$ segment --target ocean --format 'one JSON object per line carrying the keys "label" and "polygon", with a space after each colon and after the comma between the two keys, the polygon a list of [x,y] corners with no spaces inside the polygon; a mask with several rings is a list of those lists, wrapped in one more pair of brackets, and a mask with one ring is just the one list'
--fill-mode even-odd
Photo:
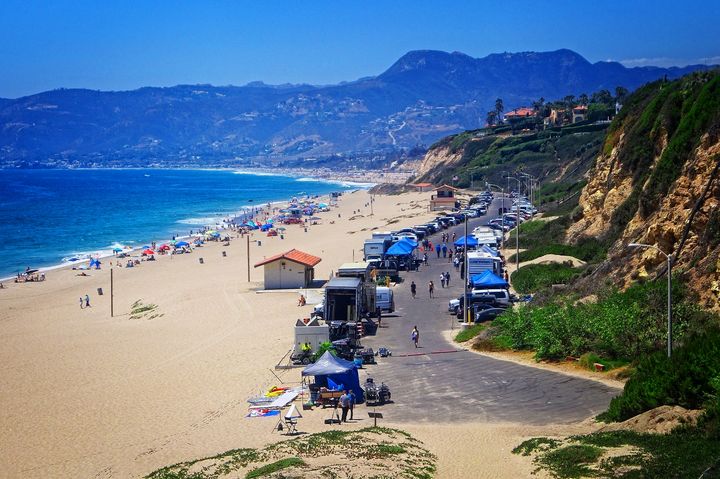
{"label": "ocean", "polygon": [[328,194],[333,191],[347,191],[367,186],[358,184],[224,170],[112,169],[77,169],[73,170],[0,170],[0,278],[10,277],[27,268],[48,268],[66,263],[72,258],[98,254],[109,255],[115,247],[127,246],[138,247],[154,241],[162,242],[219,221],[240,212],[244,207],[261,206],[269,202],[287,200],[293,197]]}

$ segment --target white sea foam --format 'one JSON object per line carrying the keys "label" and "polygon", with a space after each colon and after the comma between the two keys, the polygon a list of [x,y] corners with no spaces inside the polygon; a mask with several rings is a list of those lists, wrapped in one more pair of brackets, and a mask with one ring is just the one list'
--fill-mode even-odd
{"label": "white sea foam", "polygon": [[321,183],[334,184],[345,187],[350,188],[369,188],[375,186],[375,183],[363,182],[358,182],[343,180],[328,179],[320,178],[302,177],[297,179],[294,181],[301,182],[317,182]]}
{"label": "white sea foam", "polygon": [[282,174],[262,171],[256,171],[236,170],[238,171],[233,171],[233,174],[243,175],[264,176],[287,176]]}

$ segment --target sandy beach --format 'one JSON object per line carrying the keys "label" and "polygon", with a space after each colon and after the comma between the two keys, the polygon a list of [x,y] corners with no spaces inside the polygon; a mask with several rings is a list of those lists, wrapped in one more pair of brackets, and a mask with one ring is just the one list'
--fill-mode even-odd
{"label": "sandy beach", "polygon": [[[386,230],[409,226],[435,216],[427,210],[428,193],[413,193],[396,196],[375,196],[374,215],[370,216],[368,192],[358,191],[343,195],[337,208],[322,214],[323,221],[304,232],[300,225],[288,225],[283,239],[255,232],[250,243],[250,278],[247,282],[246,240],[234,238],[229,247],[213,242],[190,254],[162,257],[133,269],[114,268],[115,318],[110,317],[109,291],[110,269],[105,262],[101,271],[89,271],[84,278],[71,269],[52,270],[44,283],[10,284],[0,292],[0,402],[1,477],[139,477],[166,465],[239,447],[255,447],[286,438],[272,432],[274,419],[247,418],[247,399],[277,384],[296,385],[300,380],[300,369],[272,370],[291,346],[295,319],[308,316],[317,295],[310,292],[308,306],[297,308],[298,291],[256,293],[262,286],[262,268],[251,267],[265,257],[295,248],[323,258],[316,268],[316,278],[328,278],[341,263],[362,259],[362,244],[373,229]],[[521,425],[471,423],[462,425],[396,425],[414,435],[439,457],[437,477],[527,477],[533,468],[527,459],[509,453],[521,440],[532,435],[588,431],[589,425],[526,428]],[[312,410],[303,417],[302,428],[306,433],[327,430],[323,421],[330,413]],[[136,300],[157,305],[157,318],[131,319],[128,311]],[[92,307],[80,310],[79,298],[89,293]],[[352,427],[369,426],[367,419]],[[105,295],[99,296],[96,288],[103,288]]]}

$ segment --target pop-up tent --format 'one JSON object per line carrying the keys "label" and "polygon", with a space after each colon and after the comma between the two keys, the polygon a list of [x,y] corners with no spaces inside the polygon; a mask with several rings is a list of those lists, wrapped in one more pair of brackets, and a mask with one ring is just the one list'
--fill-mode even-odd
{"label": "pop-up tent", "polygon": [[472,236],[467,237],[463,236],[454,242],[455,247],[463,247],[467,246],[469,248],[478,246],[478,240]]}
{"label": "pop-up tent", "polygon": [[403,241],[399,241],[394,244],[386,251],[386,255],[395,256],[401,256],[408,255],[412,254],[414,247],[409,243]]}
{"label": "pop-up tent", "polygon": [[508,288],[509,284],[503,279],[499,277],[490,271],[486,270],[479,274],[471,277],[471,283],[474,289],[495,289]]}
{"label": "pop-up tent", "polygon": [[327,350],[315,363],[306,367],[302,372],[302,376],[315,376],[315,382],[321,386],[328,387],[329,383],[333,383],[338,385],[342,384],[344,389],[354,391],[356,398],[356,403],[360,403],[364,402],[364,392],[360,385],[358,372],[354,363],[334,356]]}
{"label": "pop-up tent", "polygon": [[418,243],[415,241],[407,237],[403,237],[399,239],[397,243],[402,243],[407,245],[414,249],[418,247]]}

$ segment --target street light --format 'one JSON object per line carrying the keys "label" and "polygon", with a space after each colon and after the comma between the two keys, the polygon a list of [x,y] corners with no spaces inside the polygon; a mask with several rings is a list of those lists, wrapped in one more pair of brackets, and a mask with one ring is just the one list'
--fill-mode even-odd
{"label": "street light", "polygon": [[656,246],[647,244],[637,243],[630,243],[627,247],[636,248],[650,248],[655,250],[665,256],[667,263],[667,355],[669,359],[672,354],[672,305],[671,286],[672,288],[671,280],[672,254],[668,255]]}
{"label": "street light", "polygon": [[[516,201],[516,234],[516,271],[519,270],[519,240],[520,218],[520,210],[519,206]],[[518,194],[522,186],[520,180],[515,177],[507,176],[508,181],[511,179],[517,181],[518,185]]]}
{"label": "street light", "polygon": [[463,306],[464,322],[468,323],[468,283],[469,275],[468,244],[468,217],[466,212],[464,215],[465,222],[464,250],[463,253],[465,278],[464,279],[464,287]]}

